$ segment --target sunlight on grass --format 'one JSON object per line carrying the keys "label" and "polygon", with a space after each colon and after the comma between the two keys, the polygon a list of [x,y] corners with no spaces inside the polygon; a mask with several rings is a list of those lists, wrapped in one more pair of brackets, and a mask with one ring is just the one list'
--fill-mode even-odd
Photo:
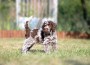
{"label": "sunlight on grass", "polygon": [[34,45],[34,46],[29,53],[25,55],[23,54],[21,54],[21,49],[24,39],[20,38],[19,39],[17,38],[18,39],[14,38],[16,39],[12,38],[7,38],[9,39],[5,38],[7,39],[0,39],[0,65],[90,65],[90,61],[89,63],[90,59],[90,40],[78,39],[62,39],[59,41],[58,42],[58,48],[57,52],[53,53],[52,51],[50,54],[45,54],[43,51],[43,46],[40,44],[38,44]]}

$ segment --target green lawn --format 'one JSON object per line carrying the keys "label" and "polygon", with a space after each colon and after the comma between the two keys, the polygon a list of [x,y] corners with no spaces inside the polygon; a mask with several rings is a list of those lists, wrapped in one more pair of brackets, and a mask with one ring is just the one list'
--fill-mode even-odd
{"label": "green lawn", "polygon": [[12,38],[14,39],[10,38],[12,39],[8,38],[10,39],[0,39],[0,65],[90,65],[90,40],[78,39],[62,39],[58,41],[58,48],[57,52],[49,54],[46,54],[42,51],[43,47],[43,46],[39,44],[33,45],[35,46],[31,49],[31,53],[30,51],[26,56],[25,54],[21,54],[21,51],[20,50],[22,46],[24,39],[16,39]]}

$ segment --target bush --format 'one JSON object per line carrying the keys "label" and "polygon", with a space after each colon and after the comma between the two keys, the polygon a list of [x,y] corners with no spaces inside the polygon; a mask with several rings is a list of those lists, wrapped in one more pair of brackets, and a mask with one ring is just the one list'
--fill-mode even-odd
{"label": "bush", "polygon": [[[58,8],[58,24],[59,22],[58,26],[58,30],[61,31],[73,31],[82,32],[86,32],[90,33],[90,31],[89,30],[86,22],[83,18],[83,13],[82,9],[81,2],[80,0],[59,0],[58,3],[59,1]],[[90,6],[89,5],[90,1],[88,0],[86,1],[87,5],[88,13],[89,14],[90,14]],[[87,16],[90,16],[90,15],[89,15]]]}

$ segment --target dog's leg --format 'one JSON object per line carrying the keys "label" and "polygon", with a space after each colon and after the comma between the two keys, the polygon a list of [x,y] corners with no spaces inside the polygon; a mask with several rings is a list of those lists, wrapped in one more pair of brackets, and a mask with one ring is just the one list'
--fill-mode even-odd
{"label": "dog's leg", "polygon": [[22,53],[25,53],[26,54],[28,50],[28,47],[25,45],[23,45],[22,49]]}
{"label": "dog's leg", "polygon": [[31,44],[29,48],[28,46],[28,51],[32,48],[34,44]]}
{"label": "dog's leg", "polygon": [[31,44],[30,39],[31,38],[26,38],[28,39],[25,39],[22,49],[22,53],[28,53],[26,52],[30,50],[29,49],[35,44]]}
{"label": "dog's leg", "polygon": [[57,44],[56,43],[52,43],[52,50],[54,53],[57,49]]}
{"label": "dog's leg", "polygon": [[48,44],[44,44],[44,49],[45,53],[48,53],[46,54],[50,53],[50,49]]}
{"label": "dog's leg", "polygon": [[26,53],[25,54],[32,48],[35,43],[28,45],[23,45],[22,49],[22,53]]}
{"label": "dog's leg", "polygon": [[52,37],[52,44],[51,42],[52,47],[52,51],[55,52],[57,51],[57,39],[56,35]]}
{"label": "dog's leg", "polygon": [[44,39],[44,43],[43,41],[44,47],[45,54],[46,53],[50,53],[50,46],[49,48],[50,43],[50,39],[47,37],[45,38]]}

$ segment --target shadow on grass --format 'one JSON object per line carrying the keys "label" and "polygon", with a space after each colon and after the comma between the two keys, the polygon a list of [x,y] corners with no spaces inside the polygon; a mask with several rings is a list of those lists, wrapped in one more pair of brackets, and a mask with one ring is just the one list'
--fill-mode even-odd
{"label": "shadow on grass", "polygon": [[[64,64],[71,65],[90,65],[90,63],[86,63],[82,61],[81,62],[77,60],[68,60],[64,61],[66,63]],[[82,60],[82,59],[81,58],[81,60]]]}
{"label": "shadow on grass", "polygon": [[30,51],[29,49],[29,52],[34,53],[45,53],[44,50],[35,49],[31,49]]}
{"label": "shadow on grass", "polygon": [[[33,53],[45,53],[45,51],[44,50],[36,49],[32,49],[28,50],[28,52]],[[22,55],[22,49],[18,49],[21,53]]]}

